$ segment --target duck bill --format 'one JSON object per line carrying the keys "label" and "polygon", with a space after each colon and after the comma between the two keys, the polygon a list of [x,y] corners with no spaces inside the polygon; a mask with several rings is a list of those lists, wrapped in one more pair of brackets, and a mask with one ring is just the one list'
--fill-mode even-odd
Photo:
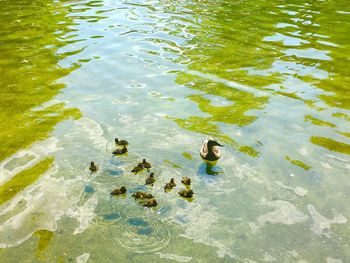
{"label": "duck bill", "polygon": [[219,143],[217,143],[217,146],[222,147],[223,147],[225,146]]}

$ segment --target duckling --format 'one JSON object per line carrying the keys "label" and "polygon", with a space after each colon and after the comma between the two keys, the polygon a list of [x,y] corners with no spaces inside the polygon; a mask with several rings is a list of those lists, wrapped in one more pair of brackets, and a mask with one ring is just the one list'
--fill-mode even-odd
{"label": "duckling", "polygon": [[90,165],[89,170],[92,172],[96,172],[98,168],[97,167],[94,162],[91,162]]}
{"label": "duckling", "polygon": [[117,138],[115,138],[115,143],[118,147],[118,145],[125,146],[129,145],[128,141],[124,140],[120,140]]}
{"label": "duckling", "polygon": [[138,165],[131,170],[131,172],[135,173],[135,175],[139,172],[143,170],[143,166],[142,163],[139,163]]}
{"label": "duckling", "polygon": [[127,153],[128,151],[125,145],[124,145],[122,149],[116,149],[116,150],[112,152],[112,154],[117,155],[121,155]]}
{"label": "duckling", "polygon": [[171,178],[170,182],[165,185],[164,188],[165,193],[167,190],[170,190],[176,186],[176,184],[174,180],[174,178]]}
{"label": "duckling", "polygon": [[191,179],[187,177],[182,177],[182,178],[181,182],[185,185],[191,185]]}
{"label": "duckling", "polygon": [[148,185],[154,186],[153,185],[156,180],[154,177],[154,173],[153,172],[148,176],[150,177],[146,178],[145,184]]}
{"label": "duckling", "polygon": [[143,159],[142,164],[144,169],[145,167],[147,170],[148,172],[151,167],[151,164],[146,161],[146,159]]}
{"label": "duckling", "polygon": [[221,152],[219,148],[217,146],[222,147],[224,146],[211,138],[206,138],[204,141],[202,146],[200,150],[200,154],[201,158],[205,161],[212,162],[214,162],[220,159],[221,155]]}
{"label": "duckling", "polygon": [[139,191],[132,194],[132,196],[136,199],[148,199],[153,198],[153,195],[152,194]]}
{"label": "duckling", "polygon": [[157,203],[156,199],[152,198],[153,199],[146,200],[143,204],[144,207],[153,207],[157,206],[158,203]]}
{"label": "duckling", "polygon": [[124,194],[126,193],[126,189],[123,185],[120,189],[117,188],[113,190],[110,194],[113,195],[119,195]]}
{"label": "duckling", "polygon": [[189,190],[183,190],[178,192],[179,195],[186,198],[192,198],[194,193],[191,189]]}

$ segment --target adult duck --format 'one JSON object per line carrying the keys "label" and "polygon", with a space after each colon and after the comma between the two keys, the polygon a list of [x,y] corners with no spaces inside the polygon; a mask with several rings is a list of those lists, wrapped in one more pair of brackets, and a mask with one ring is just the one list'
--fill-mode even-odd
{"label": "adult duck", "polygon": [[204,141],[200,150],[200,155],[203,160],[207,162],[215,162],[220,159],[221,155],[221,152],[219,148],[224,146],[211,138],[206,138]]}

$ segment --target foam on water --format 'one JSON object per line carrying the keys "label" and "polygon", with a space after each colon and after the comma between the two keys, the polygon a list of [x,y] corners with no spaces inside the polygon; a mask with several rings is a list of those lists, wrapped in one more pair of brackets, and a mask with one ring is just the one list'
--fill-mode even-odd
{"label": "foam on water", "polygon": [[282,188],[287,190],[291,190],[293,192],[297,195],[303,197],[301,196],[305,196],[308,192],[308,190],[298,186],[295,188],[284,185],[283,183],[279,181],[275,181],[275,184]]}
{"label": "foam on water", "polygon": [[91,119],[85,117],[80,119],[76,122],[78,126],[80,126],[82,132],[86,133],[92,145],[96,148],[100,150],[104,151],[113,149],[110,142],[108,142],[104,136],[104,133],[102,127],[96,122]]}
{"label": "foam on water", "polygon": [[216,213],[209,212],[208,209],[204,209],[200,204],[191,204],[184,207],[182,212],[177,212],[177,216],[173,218],[181,218],[181,215],[185,217],[187,220],[176,221],[174,222],[180,223],[185,228],[185,233],[180,236],[187,238],[194,240],[193,241],[218,248],[217,254],[221,259],[226,255],[232,258],[237,258],[224,243],[218,240],[211,237],[213,226],[218,222],[218,217]]}
{"label": "foam on water", "polygon": [[83,254],[77,257],[76,260],[77,263],[84,263],[88,262],[88,261],[90,257],[90,253],[83,253]]}
{"label": "foam on water", "polygon": [[347,219],[342,215],[340,214],[336,215],[333,219],[328,219],[321,215],[311,203],[307,207],[311,216],[313,220],[313,225],[311,226],[311,230],[315,233],[319,235],[324,235],[328,236],[330,235],[331,225],[334,224],[343,224],[347,223]]}
{"label": "foam on water", "polygon": [[161,258],[173,260],[179,262],[188,262],[192,260],[192,257],[182,256],[174,254],[166,254],[159,252],[154,253],[159,256]]}
{"label": "foam on water", "polygon": [[94,212],[98,202],[97,196],[93,195],[91,198],[86,201],[84,205],[80,206],[75,206],[72,208],[68,210],[67,215],[71,217],[76,219],[78,221],[78,225],[75,229],[73,233],[75,236],[75,234],[79,234],[85,231],[89,226],[92,221],[96,216],[95,212]]}
{"label": "foam on water", "polygon": [[263,201],[263,204],[268,206],[274,208],[274,211],[260,216],[257,219],[258,224],[250,223],[251,229],[254,235],[259,228],[263,227],[266,223],[277,224],[291,225],[304,222],[308,219],[308,216],[299,211],[294,205],[286,201],[278,200],[270,202]]}
{"label": "foam on water", "polygon": [[340,259],[328,257],[326,259],[326,263],[342,263],[344,262]]}

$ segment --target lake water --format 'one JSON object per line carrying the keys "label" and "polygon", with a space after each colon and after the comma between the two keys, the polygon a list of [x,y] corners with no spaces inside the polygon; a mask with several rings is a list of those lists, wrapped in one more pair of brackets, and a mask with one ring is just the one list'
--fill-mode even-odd
{"label": "lake water", "polygon": [[[0,7],[0,238],[0,262],[311,262],[350,262],[350,13],[349,0],[311,1],[232,1],[148,1],[126,0],[58,1],[0,0]],[[198,153],[202,142],[209,135],[225,145],[222,159],[211,170],[202,162]],[[147,171],[134,175],[129,171],[144,158],[151,162],[157,181],[153,187],[144,186]],[[151,209],[145,209],[130,196],[139,189],[155,194],[159,206]],[[182,176],[191,177],[194,200],[181,199],[176,193],[185,187],[180,182]],[[130,142],[128,155],[119,157],[112,156],[115,136]],[[123,185],[128,189],[126,196],[115,198],[108,193]],[[172,192],[164,193],[163,187],[173,176],[178,184]],[[88,169],[91,160],[99,166],[98,173],[91,174]]]}

